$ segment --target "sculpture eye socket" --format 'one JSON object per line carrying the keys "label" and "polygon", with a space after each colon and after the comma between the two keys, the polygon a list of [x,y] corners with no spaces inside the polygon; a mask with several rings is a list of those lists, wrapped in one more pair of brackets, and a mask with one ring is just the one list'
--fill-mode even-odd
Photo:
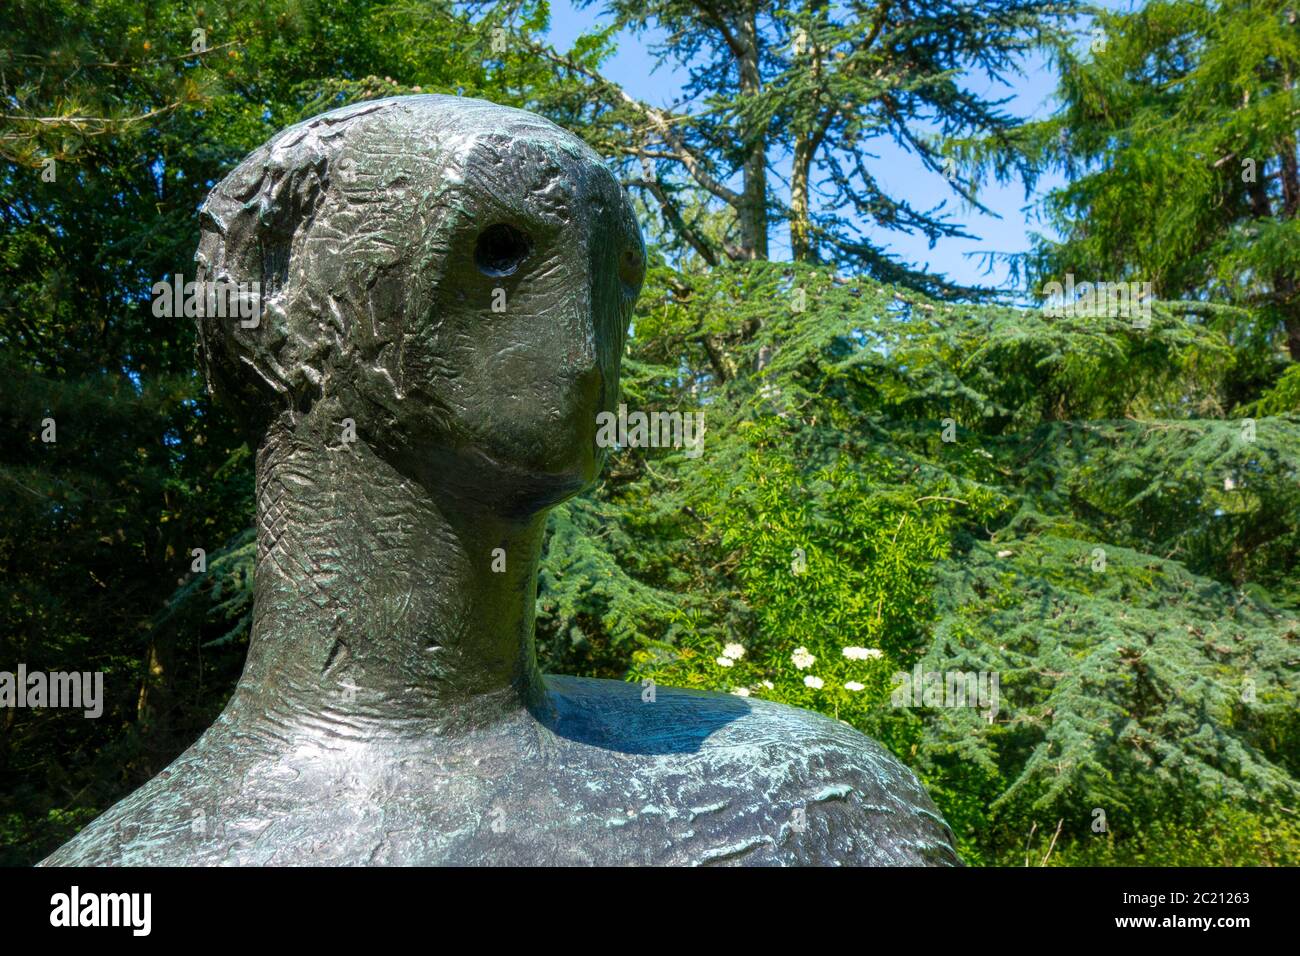
{"label": "sculpture eye socket", "polygon": [[645,268],[645,260],[639,250],[632,247],[626,247],[620,256],[619,267],[620,280],[625,288],[630,292],[635,292],[640,286],[644,278]]}
{"label": "sculpture eye socket", "polygon": [[483,274],[494,277],[510,276],[514,273],[532,251],[532,243],[527,234],[508,224],[498,223],[483,230],[477,238],[474,255],[476,265]]}

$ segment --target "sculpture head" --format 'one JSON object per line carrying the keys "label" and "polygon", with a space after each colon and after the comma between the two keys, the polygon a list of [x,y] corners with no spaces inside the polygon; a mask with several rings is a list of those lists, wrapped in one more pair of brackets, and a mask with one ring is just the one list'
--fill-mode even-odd
{"label": "sculpture head", "polygon": [[203,208],[198,279],[206,283],[260,283],[261,311],[255,328],[234,319],[199,318],[199,355],[213,392],[236,407],[258,438],[275,422],[295,428],[314,418],[322,435],[352,418],[357,437],[404,474],[504,512],[529,513],[577,492],[596,478],[605,453],[596,446],[596,415],[615,406],[623,341],[644,273],[644,246],[627,196],[597,155],[577,138],[536,115],[475,100],[428,95],[386,99],[335,110],[284,131],[248,157],[213,190]]}

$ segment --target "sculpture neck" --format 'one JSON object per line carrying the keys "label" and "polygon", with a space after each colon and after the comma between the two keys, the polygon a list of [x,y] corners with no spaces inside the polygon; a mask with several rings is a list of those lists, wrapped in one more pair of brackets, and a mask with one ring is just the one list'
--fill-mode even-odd
{"label": "sculpture neck", "polygon": [[399,473],[362,439],[344,442],[338,419],[316,409],[305,419],[273,426],[259,449],[257,465],[258,551],[253,629],[247,664],[240,682],[241,703],[277,722],[325,721],[345,734],[375,721],[409,723],[414,732],[447,732],[484,724],[539,702],[543,689],[532,642],[537,571],[545,514],[508,521],[423,486]]}

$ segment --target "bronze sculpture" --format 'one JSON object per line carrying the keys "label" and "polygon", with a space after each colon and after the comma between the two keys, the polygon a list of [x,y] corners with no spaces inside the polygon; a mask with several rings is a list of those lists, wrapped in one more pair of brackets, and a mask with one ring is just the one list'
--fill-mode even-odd
{"label": "bronze sculpture", "polygon": [[261,285],[260,321],[200,318],[200,356],[213,391],[246,420],[257,451],[258,549],[253,632],[245,672],[220,719],[164,772],[97,819],[45,864],[304,864],[957,863],[952,835],[912,773],[872,741],[837,721],[773,703],[724,695],[539,674],[533,651],[533,606],[546,509],[594,482],[604,455],[595,442],[596,415],[617,403],[620,355],[644,269],[644,248],[632,208],[615,178],[583,142],[533,114],[455,97],[413,96],[363,103],[317,117],[274,136],[214,189],[203,209],[200,280]]}

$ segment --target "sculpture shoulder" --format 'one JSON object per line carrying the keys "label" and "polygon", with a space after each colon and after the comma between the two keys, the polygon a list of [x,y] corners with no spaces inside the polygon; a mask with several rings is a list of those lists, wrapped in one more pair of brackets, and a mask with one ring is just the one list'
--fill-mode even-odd
{"label": "sculpture shoulder", "polygon": [[956,865],[952,835],[911,771],[873,741],[844,724],[811,712],[751,698],[659,687],[651,697],[638,685],[602,680],[548,676],[544,703],[501,723],[458,737],[377,738],[335,747],[316,738],[293,739],[280,751],[253,752],[254,735],[230,732],[222,722],[158,776],[97,819],[45,862],[49,864],[516,864],[778,865],[783,864]]}
{"label": "sculpture shoulder", "polygon": [[642,773],[652,777],[646,787],[674,806],[695,808],[696,823],[710,817],[718,833],[734,835],[708,851],[709,838],[693,827],[692,844],[701,851],[697,858],[673,862],[769,862],[927,865],[958,864],[953,834],[912,772],[879,744],[842,722],[802,709],[753,698],[657,686],[651,696],[639,686],[615,681],[547,676],[555,717],[548,722],[556,734],[589,745],[643,758]]}

